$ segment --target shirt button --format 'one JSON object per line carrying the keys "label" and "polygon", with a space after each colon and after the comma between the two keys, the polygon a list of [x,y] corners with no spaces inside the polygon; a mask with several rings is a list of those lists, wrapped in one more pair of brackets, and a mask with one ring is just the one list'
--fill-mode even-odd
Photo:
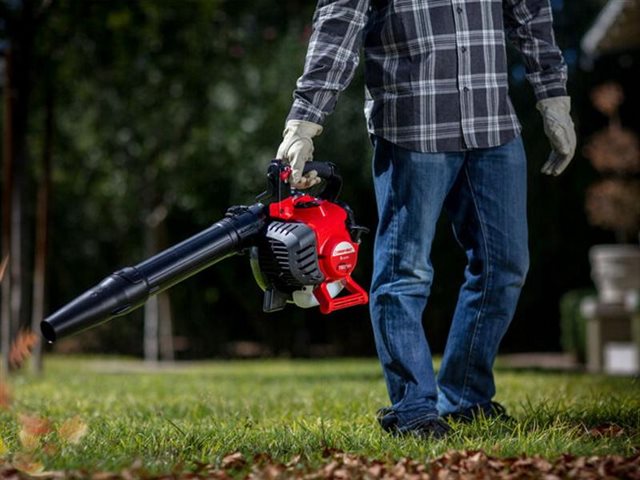
{"label": "shirt button", "polygon": [[461,46],[461,51],[464,52],[466,52],[467,49],[464,45],[462,48]]}
{"label": "shirt button", "polygon": [[458,14],[459,13],[462,13],[463,11],[462,7],[458,6],[456,10]]}
{"label": "shirt button", "polygon": [[464,89],[463,87],[464,92],[469,92],[469,88],[465,86]]}

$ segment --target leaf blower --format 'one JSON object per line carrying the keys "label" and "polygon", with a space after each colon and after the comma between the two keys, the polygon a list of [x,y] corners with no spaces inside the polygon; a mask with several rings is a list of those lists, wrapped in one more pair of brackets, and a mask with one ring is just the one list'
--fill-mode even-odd
{"label": "leaf blower", "polygon": [[282,310],[289,303],[305,308],[317,306],[324,315],[336,310],[367,303],[367,293],[350,277],[356,265],[361,235],[368,230],[355,223],[353,212],[346,204],[336,201],[343,183],[334,163],[307,162],[305,172],[316,170],[322,179],[320,190],[298,191],[291,188],[288,182],[291,171],[290,166],[276,159],[269,164],[267,175],[268,190],[257,197],[255,204],[248,206],[234,206],[228,209],[224,218],[203,231],[136,265],[118,270],[41,322],[41,331],[45,339],[49,342],[127,314],[143,305],[149,297],[163,291],[220,261],[233,255],[249,252],[251,269],[258,284],[264,291],[263,310],[267,313]]}

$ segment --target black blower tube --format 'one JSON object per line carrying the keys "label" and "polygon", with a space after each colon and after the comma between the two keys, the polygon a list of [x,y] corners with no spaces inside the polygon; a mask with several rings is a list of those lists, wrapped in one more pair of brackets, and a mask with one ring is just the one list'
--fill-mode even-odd
{"label": "black blower tube", "polygon": [[41,330],[45,339],[51,343],[60,338],[97,325],[128,313],[144,304],[148,298],[172,286],[223,259],[238,253],[247,246],[265,227],[267,220],[266,207],[259,202],[248,207],[233,207],[225,218],[217,222],[207,229],[160,253],[134,266],[124,268],[110,275],[97,285],[51,315],[41,322]]}

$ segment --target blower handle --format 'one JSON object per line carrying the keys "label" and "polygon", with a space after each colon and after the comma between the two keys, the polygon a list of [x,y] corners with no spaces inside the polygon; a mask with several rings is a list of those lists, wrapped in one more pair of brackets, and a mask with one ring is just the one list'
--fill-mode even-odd
{"label": "blower handle", "polygon": [[[305,163],[303,170],[303,175],[315,170],[319,176],[323,181],[317,186],[302,190],[297,190],[325,200],[335,201],[339,195],[342,187],[342,177],[338,174],[336,165],[330,162],[310,161]],[[268,199],[279,202],[290,196],[294,190],[288,182],[290,176],[291,168],[288,163],[278,159],[274,159],[269,164],[267,173],[268,189],[264,192],[257,196],[256,201],[261,202]]]}
{"label": "blower handle", "polygon": [[[320,198],[334,202],[336,201],[341,191],[343,182],[341,175],[337,172],[337,166],[332,162],[310,161],[305,163],[303,170],[303,174],[307,174],[311,171],[315,170],[320,178],[324,180],[320,185],[320,191],[314,195]],[[315,191],[314,187],[308,190]]]}

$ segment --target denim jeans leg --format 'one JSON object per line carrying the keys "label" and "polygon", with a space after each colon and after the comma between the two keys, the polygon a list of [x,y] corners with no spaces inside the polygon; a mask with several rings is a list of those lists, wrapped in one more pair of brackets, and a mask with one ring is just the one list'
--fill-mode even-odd
{"label": "denim jeans leg", "polygon": [[398,420],[397,429],[409,429],[421,421],[437,415],[437,390],[431,355],[422,324],[422,316],[430,290],[433,272],[429,257],[437,221],[445,199],[463,163],[463,154],[423,154],[404,149],[374,136],[373,176],[379,219],[374,248],[374,265],[370,299],[370,310],[377,351],[382,366],[393,411]]}
{"label": "denim jeans leg", "polygon": [[526,158],[521,138],[517,138],[501,147],[469,151],[464,168],[445,203],[445,209],[451,219],[456,237],[466,253],[468,261],[465,272],[465,282],[461,287],[438,379],[439,392],[438,409],[441,415],[458,412],[472,406],[489,403],[495,394],[493,367],[499,344],[512,320],[529,265],[526,200]]}

